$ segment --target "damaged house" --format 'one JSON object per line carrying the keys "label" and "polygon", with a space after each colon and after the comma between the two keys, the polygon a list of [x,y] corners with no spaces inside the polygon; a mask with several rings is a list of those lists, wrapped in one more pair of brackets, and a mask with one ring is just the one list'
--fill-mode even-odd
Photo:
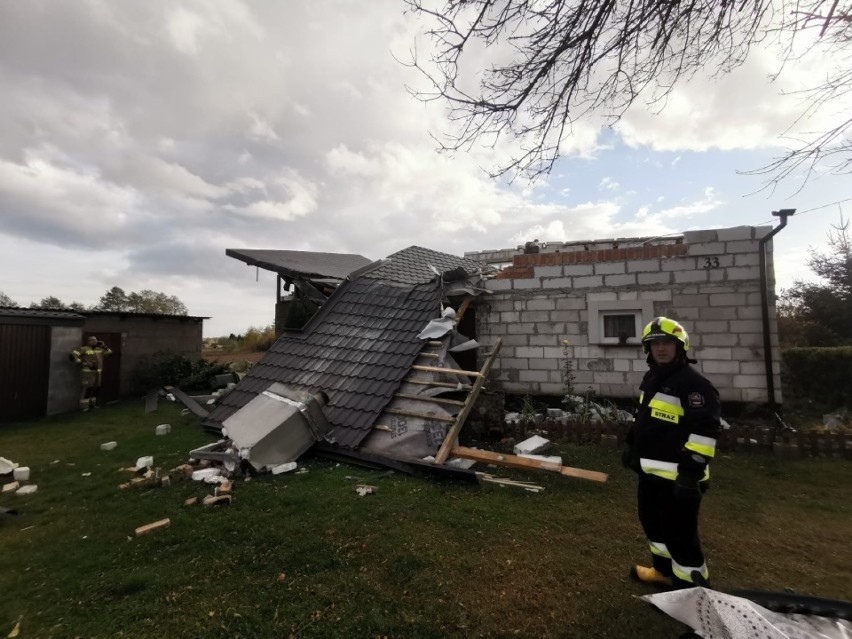
{"label": "damaged house", "polygon": [[[232,469],[236,463],[269,469],[294,461],[308,448],[328,457],[422,474],[474,477],[461,458],[552,471],[604,482],[606,475],[542,461],[463,448],[456,444],[457,436],[487,378],[503,340],[499,338],[484,348],[464,334],[464,324],[473,325],[472,299],[487,293],[480,285],[484,273],[494,270],[471,260],[412,246],[356,271],[345,278],[302,329],[285,331],[260,361],[202,422],[206,429],[226,439],[192,453],[195,458],[219,459]],[[459,463],[447,463],[451,455]]]}
{"label": "damaged house", "polygon": [[[437,454],[448,432],[463,408],[476,380],[483,377],[475,368],[477,358],[463,355],[477,345],[456,333],[454,313],[445,310],[444,300],[460,308],[466,299],[478,293],[483,266],[475,261],[412,246],[350,274],[301,330],[285,331],[256,366],[204,421],[205,427],[231,436],[236,414],[251,401],[277,389],[288,401],[306,405],[291,393],[303,391],[322,397],[325,425],[315,428],[320,450],[344,456],[377,457],[413,461]],[[461,352],[460,362],[454,358],[453,349]],[[433,321],[432,328],[425,336],[420,335]]]}
{"label": "damaged house", "polygon": [[780,356],[775,305],[772,235],[784,226],[774,228],[767,226],[688,231],[680,235],[555,243],[464,254],[484,264],[505,267],[484,285],[492,294],[476,305],[476,336],[484,341],[503,340],[501,356],[493,372],[497,385],[508,394],[558,395],[565,394],[564,364],[571,363],[574,389],[581,393],[588,389],[607,397],[634,397],[647,365],[641,346],[641,330],[654,317],[664,315],[680,321],[689,333],[698,369],[709,377],[725,402],[781,403]]}

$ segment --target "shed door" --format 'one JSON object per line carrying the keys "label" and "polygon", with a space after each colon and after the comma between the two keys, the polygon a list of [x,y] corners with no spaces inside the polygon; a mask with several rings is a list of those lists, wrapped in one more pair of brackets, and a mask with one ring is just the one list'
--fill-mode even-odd
{"label": "shed door", "polygon": [[42,417],[46,414],[50,361],[50,326],[0,324],[0,423]]}
{"label": "shed door", "polygon": [[118,399],[120,395],[121,345],[122,339],[122,333],[88,332],[84,332],[83,337],[83,343],[85,343],[89,336],[94,336],[105,342],[112,352],[112,354],[104,359],[101,385],[101,389],[98,395],[99,402],[106,402]]}

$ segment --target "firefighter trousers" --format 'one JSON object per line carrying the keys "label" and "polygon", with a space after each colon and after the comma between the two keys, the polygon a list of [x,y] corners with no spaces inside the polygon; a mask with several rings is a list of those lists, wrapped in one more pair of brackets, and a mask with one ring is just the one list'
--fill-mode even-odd
{"label": "firefighter trousers", "polygon": [[702,493],[696,491],[690,498],[676,497],[673,481],[647,475],[640,474],[638,485],[638,513],[640,521],[650,545],[654,568],[664,575],[673,577],[673,586],[678,587],[691,587],[695,585],[691,576],[696,569],[706,581],[708,575],[698,535],[698,517]]}

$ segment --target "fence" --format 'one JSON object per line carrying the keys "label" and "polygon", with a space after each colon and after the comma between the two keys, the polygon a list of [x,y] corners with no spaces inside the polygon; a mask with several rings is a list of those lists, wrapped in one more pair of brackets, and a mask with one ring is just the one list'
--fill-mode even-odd
{"label": "fence", "polygon": [[[812,431],[806,432],[802,431],[782,433],[771,428],[746,424],[734,424],[728,429],[723,430],[717,442],[717,449],[723,452],[735,452],[739,451],[764,452],[791,459],[803,457],[838,457],[852,460],[852,433],[837,433]],[[606,444],[616,447],[621,445],[629,427],[630,422],[582,422],[560,419],[545,419],[537,423],[520,420],[506,421],[503,428],[491,429],[495,434],[521,439],[535,433],[577,444]]]}

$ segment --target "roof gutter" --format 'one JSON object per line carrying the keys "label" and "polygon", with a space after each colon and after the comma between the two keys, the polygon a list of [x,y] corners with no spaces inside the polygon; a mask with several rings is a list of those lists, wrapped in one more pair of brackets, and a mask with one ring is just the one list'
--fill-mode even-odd
{"label": "roof gutter", "polygon": [[765,372],[769,407],[774,413],[777,408],[774,383],[769,316],[768,293],[766,262],[766,244],[779,232],[786,226],[788,216],[794,215],[796,209],[782,209],[778,211],[773,211],[772,215],[780,218],[780,224],[764,237],[759,240],[759,258],[760,286]]}

